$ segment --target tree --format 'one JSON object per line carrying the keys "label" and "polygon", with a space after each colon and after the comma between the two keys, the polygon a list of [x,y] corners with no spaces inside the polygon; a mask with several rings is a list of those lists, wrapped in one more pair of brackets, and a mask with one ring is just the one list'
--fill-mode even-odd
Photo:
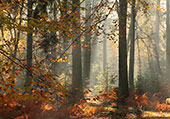
{"label": "tree", "polygon": [[169,16],[170,12],[170,6],[169,8],[170,1],[168,0],[166,0],[167,13],[166,18],[166,36],[167,34],[166,39],[166,78],[169,79],[170,75],[169,70],[170,72],[170,33],[169,35],[170,31],[170,21],[169,23],[170,18],[169,20],[170,14]]}
{"label": "tree", "polygon": [[134,61],[135,57],[135,23],[136,11],[135,6],[136,0],[134,0],[132,1],[131,14],[131,24],[129,32],[130,36],[129,34],[131,42],[130,43],[130,50],[129,65],[129,82],[131,91],[135,90],[134,89],[134,63],[135,59]]}
{"label": "tree", "polygon": [[[72,52],[72,94],[76,96],[77,100],[76,98],[73,103],[77,101],[78,101],[78,97],[83,97],[83,93],[82,88],[83,84],[82,75],[82,68],[81,51],[81,47],[79,46],[81,43],[80,38],[79,38],[77,39],[76,40],[76,45],[77,46],[73,47]],[[80,18],[79,20],[80,12],[80,8],[78,7],[80,4],[80,0],[72,0],[73,7],[72,8],[74,13],[77,13],[77,21],[74,21],[73,23],[73,27],[74,27],[78,30],[74,31],[73,31],[76,36],[78,36],[80,32],[78,29]]]}
{"label": "tree", "polygon": [[[106,85],[105,90],[108,91],[108,87],[109,89],[108,84],[108,71],[107,67],[108,69],[107,64],[107,40],[105,35],[104,33],[103,40],[103,70],[104,74],[102,75],[104,75],[104,79],[106,83]],[[104,27],[106,27],[106,23],[104,23]],[[107,28],[105,28],[105,31],[103,32],[105,32]],[[106,21],[105,20],[105,22],[106,22]]]}
{"label": "tree", "polygon": [[[62,3],[61,6],[63,9],[61,9],[61,18],[64,23],[65,24],[69,26],[68,19],[68,0],[64,0],[60,3]],[[66,30],[67,29],[63,29],[62,33],[63,37],[63,46],[62,46],[64,50],[68,47],[68,42],[69,44],[67,36],[68,34]],[[61,71],[62,69],[65,74],[66,75],[68,71],[68,67],[67,69],[68,65],[68,63],[66,62],[61,63],[63,64],[59,64],[62,65],[60,67]],[[68,54],[64,54],[68,57],[66,58],[69,58],[69,55]]]}
{"label": "tree", "polygon": [[[92,87],[96,84],[97,80],[96,79],[98,72],[99,71],[95,69],[95,67],[98,62],[98,56],[97,58],[98,52],[97,53],[98,45],[98,39],[99,39],[96,32],[95,34],[94,32],[93,38],[92,36],[91,47],[91,60],[90,58],[91,64],[90,63],[91,67],[90,72],[91,70],[90,76],[90,80],[91,78],[90,83]],[[93,0],[92,3],[92,8],[94,9],[98,2],[96,1],[98,0]],[[92,13],[94,11],[93,9]],[[98,32],[98,31],[99,30],[95,31]]]}
{"label": "tree", "polygon": [[157,77],[160,77],[161,75],[161,68],[159,59],[160,55],[159,57],[160,50],[159,46],[160,38],[160,34],[159,36],[160,32],[159,34],[160,24],[159,26],[160,22],[160,15],[159,14],[160,10],[158,9],[160,6],[160,0],[157,0],[157,2],[156,7],[157,5],[156,12],[155,24],[156,26],[155,38],[155,42],[154,46],[155,44],[154,48],[155,54],[155,58],[157,63],[156,67],[157,65],[156,70],[157,68],[156,74],[157,72]]}
{"label": "tree", "polygon": [[128,85],[127,68],[127,46],[126,41],[127,43],[126,38],[126,25],[127,21],[126,23],[127,17],[127,1],[125,0],[120,0],[119,3],[119,14],[118,12],[119,18],[119,95],[124,98],[128,97],[129,96]]}
{"label": "tree", "polygon": [[28,87],[32,84],[30,82],[32,79],[32,69],[31,71],[32,65],[33,49],[33,31],[34,27],[32,23],[34,19],[35,20],[40,20],[41,16],[39,15],[43,13],[45,14],[46,12],[47,2],[46,2],[43,0],[38,1],[38,4],[35,9],[33,13],[33,3],[36,2],[32,0],[28,0],[27,7],[28,10],[26,11],[28,12],[27,17],[27,24],[28,28],[27,37],[27,53],[26,55],[27,65],[26,78],[25,83],[26,87]]}
{"label": "tree", "polygon": [[[14,50],[13,57],[16,58],[17,58],[17,54],[19,41],[21,32],[21,30],[18,30],[17,34],[16,32],[16,38],[14,39],[16,39],[14,43],[15,47],[14,45]],[[19,22],[19,26],[21,26],[22,20],[22,15],[24,4],[24,0],[22,0],[22,5],[20,9],[20,15]],[[13,68],[14,74],[15,72],[15,66],[14,64]],[[16,30],[15,29],[15,31],[16,31]],[[13,82],[14,84],[14,81]]]}
{"label": "tree", "polygon": [[[26,73],[26,78],[25,83],[26,87],[29,87],[30,86],[30,82],[29,81],[33,80],[31,79],[32,73],[32,71],[30,70],[32,67],[32,51],[33,37],[33,33],[31,32],[27,32],[27,53],[26,57],[27,63],[27,67],[28,69]],[[27,24],[29,29],[32,29],[32,25],[30,24],[31,20],[32,12],[33,1],[32,0],[28,0],[27,7],[28,7]]]}
{"label": "tree", "polygon": [[[86,32],[85,33],[85,44],[84,44],[86,47],[84,49],[83,65],[83,70],[84,74],[83,75],[84,87],[85,87],[89,84],[90,76],[90,72],[91,66],[90,68],[91,58],[91,34],[89,30]],[[90,19],[91,11],[91,2],[88,0],[86,0],[85,3],[86,10],[85,13],[85,17],[87,22],[86,23],[86,29],[89,29],[91,24],[91,17]]]}

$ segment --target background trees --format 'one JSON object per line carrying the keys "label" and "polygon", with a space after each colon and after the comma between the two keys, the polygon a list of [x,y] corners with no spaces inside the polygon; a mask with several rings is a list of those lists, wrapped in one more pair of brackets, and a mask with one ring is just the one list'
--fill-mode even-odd
{"label": "background trees", "polygon": [[[111,95],[115,98],[111,98],[113,102],[118,99],[130,97],[129,86],[133,90],[135,94],[142,94],[146,92],[153,94],[163,90],[168,81],[163,79],[168,79],[169,63],[169,35],[169,2],[162,0],[152,1],[140,0],[136,1],[116,0],[95,0],[91,1],[87,0],[82,1],[72,0],[52,0],[48,1],[44,0],[12,0],[8,1],[1,1],[0,6],[0,33],[1,37],[0,46],[0,75],[1,79],[0,84],[2,94],[6,93],[12,95],[26,94],[30,92],[29,98],[44,100],[54,103],[60,100],[60,106],[67,101],[78,104],[81,98],[87,102],[88,98],[91,102],[90,97],[94,101],[99,99],[98,97],[105,95],[104,98],[110,99],[108,95]],[[119,94],[119,98],[117,98],[117,89],[114,88],[118,86]],[[164,98],[168,97],[166,94]]]}

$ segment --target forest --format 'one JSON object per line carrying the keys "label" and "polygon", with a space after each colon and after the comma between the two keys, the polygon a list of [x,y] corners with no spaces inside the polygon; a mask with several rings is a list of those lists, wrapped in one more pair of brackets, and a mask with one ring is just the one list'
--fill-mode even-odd
{"label": "forest", "polygon": [[170,118],[170,0],[0,0],[0,119],[155,119],[162,118],[160,119]]}

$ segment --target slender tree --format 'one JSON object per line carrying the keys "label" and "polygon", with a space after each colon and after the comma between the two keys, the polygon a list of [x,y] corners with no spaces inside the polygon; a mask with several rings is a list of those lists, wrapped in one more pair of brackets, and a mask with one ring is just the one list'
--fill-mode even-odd
{"label": "slender tree", "polygon": [[103,40],[104,38],[103,45],[103,66],[104,78],[106,85],[105,90],[108,91],[108,75],[107,62],[107,40],[105,36],[104,36]]}
{"label": "slender tree", "polygon": [[[160,32],[159,34],[160,24],[159,26],[160,22],[160,17],[159,13],[160,11],[157,7],[156,12],[155,25],[156,25],[155,28],[156,26],[155,39],[154,49],[155,51],[155,57],[157,64],[156,66],[158,67],[156,67],[157,71],[156,70],[157,78],[159,76],[160,77],[161,76],[161,72],[160,59],[159,60],[160,54],[159,56],[160,49],[159,45],[160,39],[160,34],[159,36]],[[156,4],[158,8],[160,5],[160,0],[157,0],[157,4]]]}
{"label": "slender tree", "polygon": [[[61,5],[63,9],[61,9],[61,18],[64,23],[64,24],[69,25],[67,21],[68,21],[68,14],[67,16],[68,10],[68,3],[67,5],[68,1],[69,0],[62,0]],[[62,32],[63,40],[63,46],[62,46],[64,50],[68,47],[68,42],[67,35],[68,35],[66,30],[65,28]],[[62,70],[63,72],[60,71],[60,73],[62,73],[64,72],[65,74],[66,75],[68,71],[67,69],[69,68],[65,68],[69,65],[68,64],[67,62],[62,62],[64,63],[60,64],[60,70]],[[68,57],[66,58],[69,58],[69,55],[68,54],[64,54]]]}
{"label": "slender tree", "polygon": [[[90,86],[94,86],[96,83],[96,77],[98,72],[99,71],[95,70],[94,71],[95,65],[96,64],[98,63],[98,59],[97,55],[98,55],[97,49],[98,43],[98,36],[95,34],[97,33],[95,33],[92,38],[91,44],[92,42],[91,47],[91,61],[90,59],[91,63],[90,65],[91,65],[90,69],[91,67],[90,80],[90,84],[93,84]],[[97,4],[97,0],[93,0],[92,3],[92,8],[94,8]]]}
{"label": "slender tree", "polygon": [[[75,95],[76,99],[77,98],[76,100],[75,98],[73,103],[79,100],[78,99],[78,97],[81,97],[79,98],[83,97],[82,87],[83,85],[82,74],[81,53],[81,47],[79,47],[79,44],[81,44],[80,38],[78,38],[75,45],[77,45],[73,48],[72,53],[72,94]],[[80,0],[72,0],[73,8],[72,8],[74,13],[77,13],[77,16],[74,17],[77,17],[78,20],[73,22],[73,26],[76,28],[78,27],[80,19],[79,20],[80,12],[80,8],[78,7],[80,4]],[[78,29],[76,30],[78,31],[73,31],[76,36],[78,36],[80,32]]]}
{"label": "slender tree", "polygon": [[129,34],[131,42],[130,43],[130,50],[129,65],[129,80],[130,88],[133,92],[134,88],[134,65],[135,59],[134,61],[135,57],[135,23],[136,11],[135,6],[136,0],[132,0],[132,4],[131,11],[132,15],[131,13],[131,24],[129,32],[130,36]]}
{"label": "slender tree", "polygon": [[[104,76],[103,74],[105,82],[106,86],[105,85],[105,90],[108,91],[108,76],[107,63],[107,38],[104,33],[103,40],[103,68]],[[106,20],[104,23],[105,28],[106,28]],[[105,30],[106,30],[107,29],[105,29]],[[105,32],[105,31],[104,30],[104,32]]]}
{"label": "slender tree", "polygon": [[166,20],[166,36],[167,34],[166,39],[166,78],[169,79],[170,75],[169,70],[170,72],[170,33],[169,35],[170,31],[170,21],[169,23],[170,18],[169,20],[170,14],[169,16],[170,12],[170,6],[169,8],[170,1],[168,0],[166,0],[167,13]]}
{"label": "slender tree", "polygon": [[[28,32],[27,35],[27,56],[26,54],[27,68],[30,69],[32,66],[32,51],[33,37],[33,33],[32,32]],[[32,10],[33,2],[32,0],[28,0],[27,7],[28,7],[28,11],[26,12],[28,12],[27,17],[27,25],[29,29],[32,29],[32,27],[30,23],[32,14]],[[30,86],[30,82],[28,81],[33,80],[31,78],[32,74],[31,70],[28,70],[27,69],[26,75],[26,79],[25,83],[26,87]]]}
{"label": "slender tree", "polygon": [[[17,53],[19,41],[21,32],[21,30],[18,30],[15,42],[14,43],[15,47],[14,45],[14,51],[13,55],[16,59],[17,57]],[[22,15],[24,4],[24,0],[22,0],[22,5],[20,9],[20,16],[19,21],[19,25],[21,25],[22,21]],[[15,74],[15,64],[13,67],[13,68]]]}
{"label": "slender tree", "polygon": [[120,0],[119,3],[119,13],[118,11],[119,17],[119,95],[124,98],[128,97],[129,96],[128,85],[127,68],[127,49],[126,32],[126,25],[127,21],[126,23],[127,17],[127,1],[125,0]]}
{"label": "slender tree", "polygon": [[26,73],[26,79],[25,83],[26,87],[30,86],[31,85],[30,81],[33,79],[31,79],[32,73],[32,69],[31,71],[32,66],[32,62],[33,50],[32,45],[33,47],[33,31],[32,31],[34,27],[31,23],[32,23],[33,19],[41,20],[39,19],[41,18],[40,14],[45,13],[43,14],[47,13],[46,9],[47,5],[47,2],[45,0],[41,0],[36,3],[38,3],[33,13],[33,3],[36,2],[32,0],[28,0],[27,7],[27,24],[29,31],[28,33],[27,31],[27,53],[26,57],[27,63],[27,69],[28,69]]}
{"label": "slender tree", "polygon": [[[84,45],[88,47],[84,48],[84,52],[83,63],[83,74],[84,72],[83,77],[84,85],[86,88],[89,83],[90,73],[90,71],[91,67],[90,69],[91,55],[91,36],[90,31],[86,31],[88,32],[85,32],[85,43]],[[91,20],[90,16],[91,12],[91,1],[87,0],[85,2],[86,11],[85,13],[85,17],[87,21],[85,28],[86,26],[86,29],[89,29],[91,24]]]}

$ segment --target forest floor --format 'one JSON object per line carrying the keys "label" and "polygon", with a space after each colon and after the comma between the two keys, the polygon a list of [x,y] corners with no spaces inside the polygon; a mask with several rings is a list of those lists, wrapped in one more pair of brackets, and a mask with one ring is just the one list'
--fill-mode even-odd
{"label": "forest floor", "polygon": [[[58,101],[54,101],[56,102],[55,104],[51,103],[47,100],[40,100],[29,97],[32,95],[27,94],[17,95],[17,97],[12,95],[0,95],[0,119],[170,119],[170,107],[169,98],[161,99],[159,95],[150,95],[146,93],[142,95],[136,95],[135,98],[135,102],[133,98],[128,98],[125,100],[127,105],[118,105],[118,97],[116,93],[116,91],[112,91],[108,93],[102,93],[99,95],[91,97],[87,95],[88,93],[86,94],[86,98],[81,100],[75,104],[74,105],[65,101],[63,101],[64,99]],[[159,99],[160,99],[162,100],[160,102]]]}
{"label": "forest floor", "polygon": [[[143,111],[143,113],[141,117],[140,118],[136,118],[138,117],[134,114],[128,114],[126,117],[122,118],[120,118],[121,119],[125,119],[124,118],[129,119],[170,119],[170,112],[161,112],[147,111]],[[119,118],[118,117],[110,116],[96,117],[98,116],[90,116],[92,117],[81,118],[84,119],[119,119]]]}
{"label": "forest floor", "polygon": [[[72,108],[71,106],[71,108],[67,106],[62,106],[58,109],[54,109],[51,105],[45,104],[44,104],[40,102],[37,103],[33,101],[21,102],[19,107],[18,105],[17,107],[16,103],[12,103],[10,100],[10,103],[6,103],[0,106],[0,119],[170,119],[170,112],[154,111],[149,111],[141,110],[140,114],[140,118],[136,116],[139,115],[137,111],[117,110],[119,109],[114,108],[106,110],[103,110],[103,108],[100,112],[100,107],[85,105],[84,105],[86,109],[82,112],[80,111],[82,110],[77,110],[76,107]],[[75,114],[79,114],[78,113],[81,115],[77,115],[73,116]],[[92,112],[96,112],[97,110],[97,114]],[[126,113],[126,114],[124,113],[125,111]],[[74,114],[73,113],[71,112],[74,112]]]}
{"label": "forest floor", "polygon": [[148,111],[144,111],[142,115],[143,118],[152,118],[150,117],[155,118],[159,118],[160,119],[160,118],[164,119],[165,118],[169,118],[170,119],[170,112],[160,112],[162,111],[158,112]]}

